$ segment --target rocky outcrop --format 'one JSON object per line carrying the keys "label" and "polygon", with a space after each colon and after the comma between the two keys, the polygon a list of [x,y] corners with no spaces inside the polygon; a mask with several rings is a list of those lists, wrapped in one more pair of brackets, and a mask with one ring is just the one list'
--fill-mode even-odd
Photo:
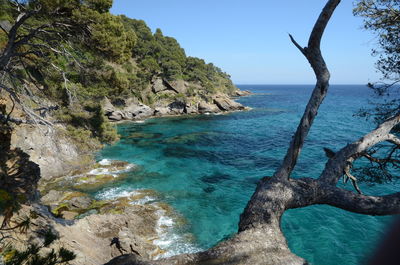
{"label": "rocky outcrop", "polygon": [[117,107],[111,103],[109,99],[105,98],[103,102],[103,106],[105,114],[111,121],[132,120],[139,120],[147,118],[154,114],[154,110],[148,106],[140,102],[136,99],[130,98],[125,101],[120,101]]}
{"label": "rocky outcrop", "polygon": [[157,192],[150,190],[137,190],[127,194],[123,197],[119,197],[101,200],[91,197],[89,193],[76,190],[79,185],[87,181],[85,176],[101,176],[97,179],[101,185],[106,185],[116,180],[110,179],[105,183],[101,178],[105,172],[117,179],[122,176],[128,171],[137,170],[133,165],[122,161],[104,160],[92,167],[90,171],[80,172],[76,175],[62,177],[41,183],[39,189],[42,195],[40,203],[34,203],[30,206],[24,205],[15,218],[26,216],[33,216],[34,225],[30,226],[24,234],[20,234],[16,231],[10,230],[4,234],[6,240],[1,241],[0,247],[10,244],[16,249],[23,250],[31,243],[42,245],[44,239],[39,236],[45,231],[51,230],[58,238],[53,244],[42,249],[41,253],[49,252],[53,248],[57,249],[61,246],[73,252],[77,255],[76,259],[69,263],[75,265],[81,264],[96,265],[105,263],[114,257],[122,255],[115,245],[110,245],[112,238],[118,238],[122,248],[122,253],[137,253],[142,257],[150,260],[166,252],[157,245],[157,240],[166,232],[160,220],[164,216],[172,216],[173,212],[169,206],[160,202]]}
{"label": "rocky outcrop", "polygon": [[114,257],[121,255],[121,252],[117,249],[115,245],[110,246],[111,240],[116,237],[119,239],[123,253],[131,253],[135,252],[147,259],[153,259],[164,251],[152,242],[158,238],[157,230],[158,211],[160,211],[160,207],[156,205],[127,205],[121,213],[114,212],[101,214],[92,214],[78,220],[72,221],[65,220],[53,217],[44,207],[36,203],[30,206],[24,205],[18,213],[18,217],[31,216],[35,216],[33,223],[35,224],[30,226],[25,233],[20,233],[12,230],[4,232],[5,238],[1,244],[10,244],[16,249],[21,250],[25,250],[28,244],[35,244],[42,245],[44,239],[40,235],[45,231],[51,230],[58,238],[48,247],[41,248],[41,253],[45,253],[50,252],[52,248],[57,249],[61,246],[73,252],[77,256],[74,260],[68,263],[72,265],[95,265],[104,264]]}
{"label": "rocky outcrop", "polygon": [[136,102],[131,99],[127,100],[123,108],[116,107],[107,99],[105,99],[104,108],[105,114],[111,121],[134,120],[142,120],[154,116],[158,117],[163,116],[193,114],[215,113],[245,110],[246,108],[241,104],[236,102],[225,95],[217,95],[209,102],[197,99],[197,103],[195,99],[193,99],[189,103],[184,100],[186,99],[178,99],[170,101],[166,101],[158,102],[155,108],[153,109],[141,103]]}
{"label": "rocky outcrop", "polygon": [[234,94],[235,96],[239,97],[252,95],[253,93],[247,90],[236,90]]}
{"label": "rocky outcrop", "polygon": [[219,109],[223,111],[227,111],[244,110],[245,108],[244,106],[239,103],[236,102],[228,97],[224,95],[218,95],[213,98],[213,100],[214,104],[218,106]]}

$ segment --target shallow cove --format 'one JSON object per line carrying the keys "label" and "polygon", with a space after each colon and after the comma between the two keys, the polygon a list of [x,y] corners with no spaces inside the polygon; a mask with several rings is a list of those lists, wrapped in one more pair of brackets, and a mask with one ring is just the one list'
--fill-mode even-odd
{"label": "shallow cove", "polygon": [[[284,155],[288,144],[301,116],[313,86],[239,86],[239,88],[254,91],[255,95],[239,99],[240,103],[253,108],[253,110],[222,115],[209,115],[150,119],[143,123],[130,123],[117,125],[122,138],[116,145],[106,147],[98,154],[98,159],[110,159],[123,160],[141,166],[141,170],[131,173],[122,184],[115,186],[108,186],[96,191],[95,196],[103,198],[119,196],[137,189],[149,189],[157,191],[158,197],[148,199],[145,203],[160,200],[168,203],[185,219],[176,224],[169,240],[162,242],[169,250],[168,255],[207,248],[236,232],[239,216],[253,192],[258,179],[272,174]],[[378,238],[383,233],[385,225],[390,222],[391,217],[377,217],[357,215],[327,206],[314,206],[306,208],[288,211],[284,216],[282,226],[292,250],[315,265],[346,264],[359,264],[373,250]],[[365,86],[342,86],[331,87],[308,138],[293,176],[318,176],[326,161],[322,146],[336,150],[351,141],[355,140],[374,127],[370,122],[351,116],[366,103],[370,93]],[[360,184],[365,193],[383,194],[398,190],[399,184],[372,185]]]}

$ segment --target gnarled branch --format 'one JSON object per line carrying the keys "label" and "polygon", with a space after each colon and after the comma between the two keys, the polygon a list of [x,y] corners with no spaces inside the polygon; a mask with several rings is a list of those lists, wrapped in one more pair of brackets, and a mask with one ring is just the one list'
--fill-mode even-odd
{"label": "gnarled branch", "polygon": [[386,141],[393,140],[394,136],[390,132],[393,128],[395,126],[400,123],[400,114],[391,118],[381,124],[374,130],[357,141],[346,146],[336,153],[335,156],[329,159],[319,179],[324,182],[335,186],[341,176],[342,176],[349,159],[354,159],[359,157],[363,155],[364,151],[373,146],[381,142]]}
{"label": "gnarled branch", "polygon": [[325,204],[340,208],[348,211],[361,214],[372,215],[381,215],[379,216],[387,215],[400,214],[400,193],[395,193],[390,195],[382,196],[370,196],[359,194],[353,192],[329,185],[325,187],[325,193],[323,197],[320,201],[321,204]]}

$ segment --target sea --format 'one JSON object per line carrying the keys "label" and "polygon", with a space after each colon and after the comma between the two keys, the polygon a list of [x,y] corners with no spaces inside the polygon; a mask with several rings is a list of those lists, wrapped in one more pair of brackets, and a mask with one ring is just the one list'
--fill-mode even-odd
{"label": "sea", "polygon": [[[99,199],[112,199],[143,191],[149,194],[136,203],[144,204],[166,203],[172,207],[160,212],[158,226],[159,238],[153,241],[166,251],[159,258],[187,252],[194,252],[204,250],[233,235],[238,229],[239,217],[255,189],[257,181],[264,176],[271,176],[281,162],[313,89],[313,85],[238,85],[240,89],[254,92],[251,96],[242,97],[236,100],[252,110],[216,115],[202,115],[148,119],[143,122],[131,122],[118,125],[118,131],[121,136],[120,141],[101,150],[97,156],[98,161],[121,160],[137,165],[136,170],[128,173],[126,180],[97,189],[92,195]],[[319,205],[286,211],[282,220],[282,228],[292,251],[315,265],[364,264],[375,248],[394,217],[381,217],[356,214],[332,207]],[[365,85],[331,85],[328,93],[307,139],[292,177],[318,177],[327,161],[323,148],[337,150],[375,128],[373,122],[355,115],[360,109],[368,107],[373,94]],[[382,184],[360,183],[360,187],[365,194],[381,195],[399,191],[400,183],[396,181]],[[352,189],[351,185],[339,184],[345,188]]]}

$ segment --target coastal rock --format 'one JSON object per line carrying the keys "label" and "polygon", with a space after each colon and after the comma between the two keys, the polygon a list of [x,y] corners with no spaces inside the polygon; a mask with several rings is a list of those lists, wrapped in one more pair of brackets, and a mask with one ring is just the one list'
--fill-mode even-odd
{"label": "coastal rock", "polygon": [[[41,202],[45,205],[49,207],[50,211],[56,216],[63,217],[65,211],[67,211],[76,213],[75,217],[76,216],[81,213],[87,211],[90,207],[92,205],[93,201],[89,196],[85,194],[80,192],[70,191],[64,191],[50,190],[46,195],[41,198]],[[71,214],[68,215],[71,217]]]}
{"label": "coastal rock", "polygon": [[204,101],[200,101],[198,105],[198,112],[202,114],[207,113],[215,113],[220,112],[220,110],[216,105],[208,103]]}
{"label": "coastal rock", "polygon": [[79,214],[76,212],[69,211],[66,211],[62,212],[62,218],[66,220],[74,220]]}
{"label": "coastal rock", "polygon": [[114,175],[108,174],[100,174],[92,175],[88,174],[90,175],[85,175],[81,177],[76,178],[75,183],[73,186],[76,189],[83,191],[88,191],[97,189],[105,185],[116,181],[117,180],[124,178],[126,176],[123,174]]}
{"label": "coastal rock", "polygon": [[108,119],[113,121],[130,120],[134,120],[143,119],[152,116],[154,112],[154,110],[148,106],[142,103],[138,102],[138,100],[133,98],[128,99],[120,102],[120,107],[115,107],[109,100],[105,99],[103,102],[103,108]]}
{"label": "coastal rock", "polygon": [[89,208],[92,203],[93,200],[90,198],[86,196],[77,196],[79,197],[74,197],[69,200],[68,202],[71,206],[72,208],[81,209],[85,209]]}
{"label": "coastal rock", "polygon": [[220,110],[224,111],[228,111],[241,110],[245,109],[245,107],[239,103],[225,96],[224,96],[218,95],[220,96],[216,96],[213,100]]}
{"label": "coastal rock", "polygon": [[[142,258],[149,259],[153,259],[159,254],[163,252],[157,245],[153,244],[153,240],[158,238],[157,227],[159,207],[151,205],[129,205],[121,214],[93,214],[78,220],[70,221],[62,220],[52,217],[45,208],[36,204],[29,206],[23,206],[18,214],[22,217],[35,213],[34,226],[30,226],[25,233],[18,233],[18,241],[12,236],[6,238],[7,243],[20,250],[25,250],[28,242],[42,245],[42,239],[37,236],[42,232],[50,229],[60,237],[52,243],[51,247],[56,249],[63,247],[75,253],[77,258],[70,262],[71,265],[93,265],[104,264],[114,257],[121,255],[114,245],[110,246],[112,238],[118,237],[125,254],[132,253],[131,249],[139,253]],[[72,219],[76,217],[76,212],[64,211],[61,215],[66,219]],[[46,252],[52,250],[45,247],[42,251]]]}
{"label": "coastal rock", "polygon": [[162,116],[166,115],[170,113],[170,108],[166,107],[156,107],[155,110],[154,115],[157,116]]}
{"label": "coastal rock", "polygon": [[117,121],[122,121],[120,120],[124,119],[124,114],[120,111],[110,111],[106,113],[106,115],[110,120]]}
{"label": "coastal rock", "polygon": [[186,102],[185,109],[187,114],[194,114],[198,113],[198,108],[197,104],[187,103]]}
{"label": "coastal rock", "polygon": [[179,114],[183,114],[187,111],[185,110],[186,104],[183,102],[179,101],[175,101],[171,103],[168,106],[170,110],[170,112],[169,113],[174,115]]}
{"label": "coastal rock", "polygon": [[65,191],[50,190],[47,194],[42,197],[41,198],[41,202],[46,205],[48,205],[58,203],[60,202],[65,194]]}
{"label": "coastal rock", "polygon": [[241,97],[242,96],[248,96],[253,94],[253,93],[247,90],[236,90],[234,95],[237,96]]}
{"label": "coastal rock", "polygon": [[142,119],[153,115],[154,111],[153,109],[148,106],[141,103],[130,103],[130,104],[126,106],[123,110],[124,114],[125,114],[124,118],[127,119]]}

